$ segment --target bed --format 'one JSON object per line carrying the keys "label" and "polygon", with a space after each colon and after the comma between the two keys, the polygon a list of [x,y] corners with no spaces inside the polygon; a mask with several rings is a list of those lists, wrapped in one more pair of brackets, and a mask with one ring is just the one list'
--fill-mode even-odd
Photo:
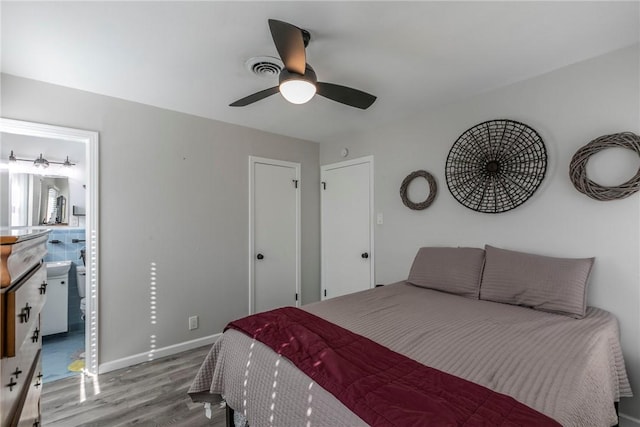
{"label": "bed", "polygon": [[[486,246],[482,248],[421,248],[416,256],[408,280],[304,306],[304,311],[353,332],[421,364],[506,395],[565,426],[610,426],[618,424],[614,405],[620,398],[632,395],[621,351],[617,321],[611,313],[586,305],[586,285],[594,259],[569,259],[545,257]],[[188,391],[194,401],[219,402],[223,400],[253,426],[365,426],[367,422],[284,357],[253,337],[234,329],[228,329],[213,346]]]}

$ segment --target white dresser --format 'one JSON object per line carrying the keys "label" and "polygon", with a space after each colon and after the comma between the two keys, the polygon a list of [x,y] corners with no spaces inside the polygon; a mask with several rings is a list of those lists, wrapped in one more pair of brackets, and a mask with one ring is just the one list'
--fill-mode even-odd
{"label": "white dresser", "polygon": [[40,395],[42,387],[41,354],[41,336],[40,313],[46,300],[47,278],[46,268],[42,260],[47,251],[46,246],[49,230],[13,230],[9,232],[2,232],[0,236],[0,254],[1,260],[0,281],[0,374],[2,383],[0,385],[0,427],[26,426],[36,427],[40,425]]}

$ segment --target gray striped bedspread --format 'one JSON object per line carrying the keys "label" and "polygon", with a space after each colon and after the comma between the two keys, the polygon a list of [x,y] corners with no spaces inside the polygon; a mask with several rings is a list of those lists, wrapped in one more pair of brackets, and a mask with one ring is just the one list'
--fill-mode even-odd
{"label": "gray striped bedspread", "polygon": [[[424,364],[477,383],[509,396],[553,418],[565,426],[611,426],[617,423],[613,402],[632,395],[621,352],[617,319],[608,312],[590,306],[585,317],[581,320],[520,307],[460,297],[399,282],[394,284],[303,306],[304,310],[351,330]],[[229,330],[214,345],[193,382],[189,391],[194,401],[217,401],[223,395],[229,406],[245,414],[251,426],[360,426],[366,424],[331,395],[287,361],[260,343],[237,331]]]}

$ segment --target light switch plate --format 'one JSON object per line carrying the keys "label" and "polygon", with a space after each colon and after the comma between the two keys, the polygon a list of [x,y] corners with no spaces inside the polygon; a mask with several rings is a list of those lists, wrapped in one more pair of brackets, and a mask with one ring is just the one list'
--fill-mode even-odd
{"label": "light switch plate", "polygon": [[189,330],[194,330],[198,328],[198,316],[193,316],[189,317]]}

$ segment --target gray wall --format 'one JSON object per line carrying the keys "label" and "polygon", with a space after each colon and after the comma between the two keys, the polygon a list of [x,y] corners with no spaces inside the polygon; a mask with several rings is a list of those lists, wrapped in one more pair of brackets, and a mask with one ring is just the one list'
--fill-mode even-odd
{"label": "gray wall", "polygon": [[[601,135],[625,131],[640,133],[640,76],[638,45],[491,92],[467,101],[425,113],[395,124],[373,129],[366,134],[348,135],[320,147],[321,165],[344,160],[339,153],[344,146],[350,149],[350,158],[375,155],[375,210],[384,214],[384,225],[375,225],[376,281],[382,284],[406,278],[414,255],[418,247],[432,245],[481,247],[485,244],[554,256],[577,257],[596,256],[588,297],[589,304],[611,311],[618,317],[621,327],[622,343],[628,369],[636,395],[640,394],[640,193],[621,201],[598,202],[576,192],[568,177],[568,166],[572,156],[578,148]],[[459,204],[448,191],[443,169],[449,149],[460,134],[477,123],[495,118],[507,118],[523,122],[538,130],[546,144],[549,163],[546,178],[533,197],[513,211],[496,215],[477,213]],[[440,191],[433,205],[424,211],[411,211],[402,204],[399,194],[400,185],[405,176],[420,168],[435,174]],[[637,172],[639,164],[635,153],[624,150],[623,161],[607,162],[607,158],[593,159],[595,168],[589,170],[590,177],[597,182],[623,183]],[[622,403],[622,412],[640,419],[640,396]]]}
{"label": "gray wall", "polygon": [[[2,117],[98,131],[100,141],[100,364],[148,351],[151,347],[151,336],[155,335],[155,348],[161,348],[221,332],[226,323],[248,313],[248,156],[252,155],[301,163],[302,184],[302,294],[304,303],[319,300],[319,149],[317,143],[294,139],[126,101],[2,74]],[[156,267],[157,305],[157,323],[153,325],[150,318],[150,272],[153,263]],[[200,316],[200,329],[188,332],[188,318],[191,314]]]}

